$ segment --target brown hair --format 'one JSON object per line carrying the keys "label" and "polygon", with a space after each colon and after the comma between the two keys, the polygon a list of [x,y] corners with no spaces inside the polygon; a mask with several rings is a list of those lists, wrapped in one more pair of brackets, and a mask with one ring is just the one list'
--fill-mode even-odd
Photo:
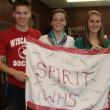
{"label": "brown hair", "polygon": [[58,9],[55,9],[51,12],[49,18],[50,16],[50,21],[52,21],[53,17],[54,14],[57,13],[63,13],[65,15],[65,19],[67,22],[67,15],[66,11],[60,8],[56,8]]}
{"label": "brown hair", "polygon": [[101,27],[98,33],[98,38],[100,47],[101,46],[103,46],[104,40],[104,36],[103,27],[102,16],[100,12],[95,10],[91,10],[90,12],[89,10],[85,23],[85,29],[86,33],[85,31],[86,34],[84,38],[84,40],[85,46],[88,42],[89,44],[89,38],[88,40],[89,35],[88,22],[90,16],[92,15],[96,15],[100,17],[101,19]]}
{"label": "brown hair", "polygon": [[25,0],[22,0],[14,2],[13,7],[13,11],[15,11],[16,7],[19,6],[25,6],[29,8],[31,11],[31,3],[29,1]]}

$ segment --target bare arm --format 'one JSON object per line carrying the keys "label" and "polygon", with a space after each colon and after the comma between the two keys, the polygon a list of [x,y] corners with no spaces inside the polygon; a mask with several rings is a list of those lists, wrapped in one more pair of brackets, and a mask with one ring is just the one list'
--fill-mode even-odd
{"label": "bare arm", "polygon": [[0,56],[0,71],[1,71],[8,74],[13,76],[14,77],[18,80],[23,82],[23,81],[27,80],[28,77],[27,77],[26,73],[22,72],[24,71],[17,70],[13,68],[11,68],[5,64],[4,65],[4,61],[3,63],[4,56]]}
{"label": "bare arm", "polygon": [[93,45],[91,49],[92,50],[100,50],[104,48],[99,45]]}

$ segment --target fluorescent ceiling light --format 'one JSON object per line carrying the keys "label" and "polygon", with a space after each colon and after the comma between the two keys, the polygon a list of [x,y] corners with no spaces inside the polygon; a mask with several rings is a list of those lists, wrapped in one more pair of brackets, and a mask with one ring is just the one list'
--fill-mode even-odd
{"label": "fluorescent ceiling light", "polygon": [[104,1],[102,0],[65,0],[68,2],[83,2],[96,1]]}

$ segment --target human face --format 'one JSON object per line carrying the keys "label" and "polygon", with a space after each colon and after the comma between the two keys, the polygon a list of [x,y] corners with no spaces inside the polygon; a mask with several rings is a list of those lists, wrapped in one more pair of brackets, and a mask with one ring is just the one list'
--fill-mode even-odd
{"label": "human face", "polygon": [[65,26],[66,26],[66,24],[65,15],[63,13],[59,12],[57,13],[55,13],[52,18],[51,25],[54,31],[63,31]]}
{"label": "human face", "polygon": [[100,30],[102,24],[101,21],[101,17],[95,14],[93,14],[89,16],[88,22],[88,26],[89,32],[98,34],[98,33]]}
{"label": "human face", "polygon": [[30,11],[29,7],[25,6],[17,6],[15,9],[14,13],[13,11],[13,17],[14,17],[16,22],[16,26],[20,27],[24,27],[28,26],[28,23],[31,16],[31,9]]}

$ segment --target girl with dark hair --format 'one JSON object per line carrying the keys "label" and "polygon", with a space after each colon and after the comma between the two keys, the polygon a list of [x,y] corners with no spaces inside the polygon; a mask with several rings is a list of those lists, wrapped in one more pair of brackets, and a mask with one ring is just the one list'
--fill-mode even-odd
{"label": "girl with dark hair", "polygon": [[50,20],[51,28],[50,32],[46,35],[41,36],[39,40],[44,43],[50,45],[58,45],[66,47],[73,47],[73,45],[74,39],[66,34],[64,30],[65,26],[66,26],[67,18],[67,13],[62,9],[57,8],[59,9],[55,9],[51,12],[50,16]]}

